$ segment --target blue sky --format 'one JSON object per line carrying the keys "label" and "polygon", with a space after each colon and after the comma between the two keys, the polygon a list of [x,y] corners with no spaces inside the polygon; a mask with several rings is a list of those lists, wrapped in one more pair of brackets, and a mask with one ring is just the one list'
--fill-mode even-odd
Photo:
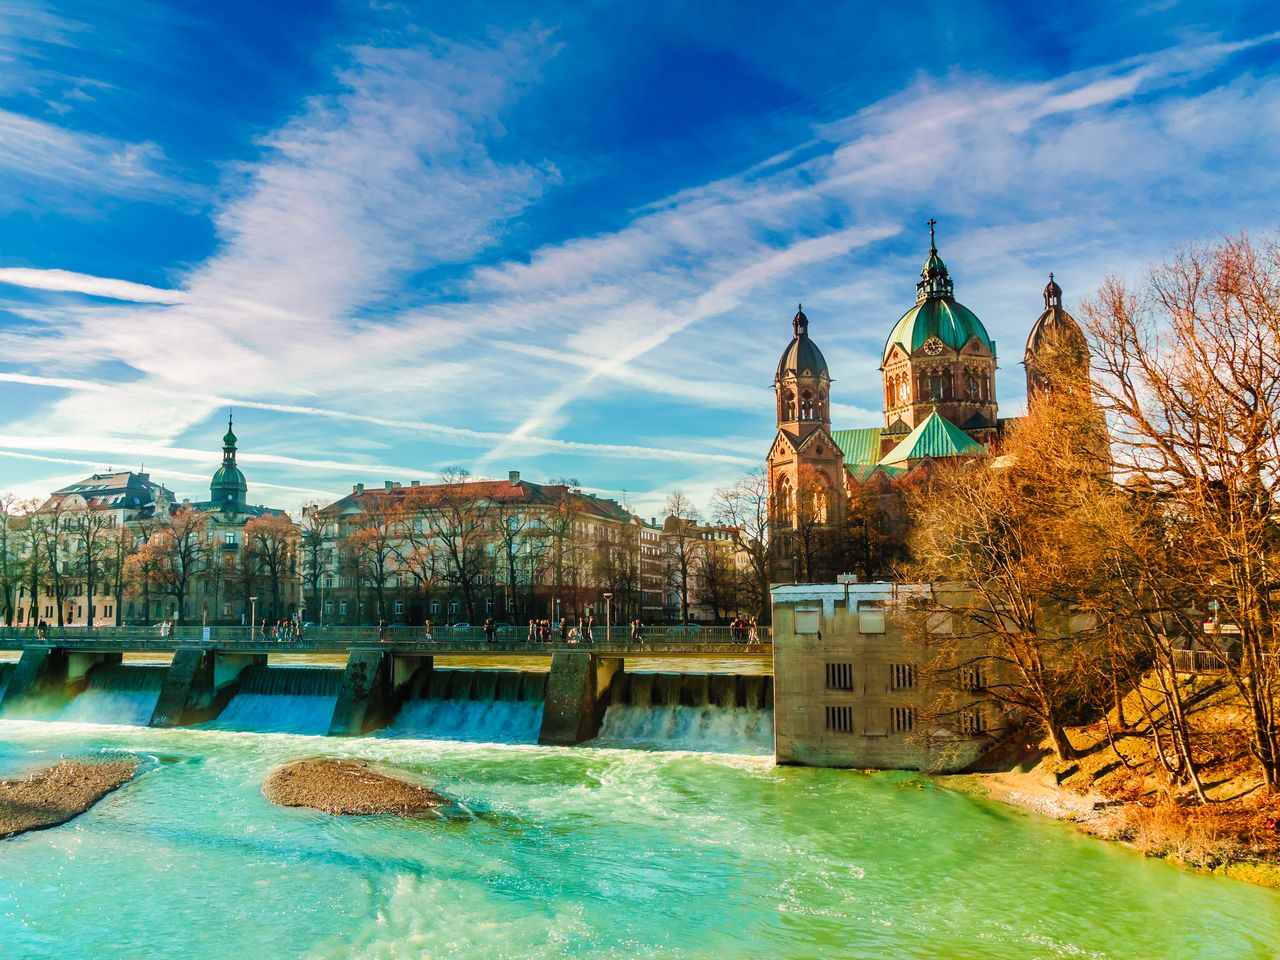
{"label": "blue sky", "polygon": [[1001,413],[1022,405],[1021,347],[1051,269],[1073,306],[1111,272],[1132,277],[1180,245],[1275,227],[1280,198],[1280,13],[1273,3],[1000,4],[664,3],[423,4],[314,2],[6,2],[0,9],[0,489],[31,497],[101,468],[145,465],[181,495],[205,498],[231,404],[252,501],[285,507],[341,495],[354,482],[429,480],[446,467],[542,480],[569,476],[648,515],[677,487],[699,503],[764,457],[774,428],[770,381],[800,299],[833,372],[836,427],[880,423],[879,351],[893,322],[910,305],[932,215],[961,300],[982,318],[998,344]]}

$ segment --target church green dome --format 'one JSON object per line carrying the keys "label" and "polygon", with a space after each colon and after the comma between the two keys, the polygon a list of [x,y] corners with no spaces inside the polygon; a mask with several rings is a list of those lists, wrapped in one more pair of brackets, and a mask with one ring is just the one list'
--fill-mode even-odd
{"label": "church green dome", "polygon": [[928,299],[907,311],[893,327],[884,348],[882,362],[887,362],[893,344],[899,344],[911,355],[931,338],[935,337],[949,347],[958,351],[975,337],[995,355],[995,346],[981,321],[971,310],[949,297]]}
{"label": "church green dome", "polygon": [[979,318],[969,309],[956,301],[953,294],[953,284],[946,266],[937,251],[934,233],[935,220],[930,223],[930,252],[921,270],[921,279],[917,283],[917,303],[899,319],[889,334],[882,355],[882,364],[887,362],[893,346],[898,343],[908,354],[913,354],[932,338],[937,338],[944,345],[958,351],[975,338],[995,355],[995,345]]}
{"label": "church green dome", "polygon": [[233,464],[223,464],[213,476],[211,483],[211,496],[216,501],[226,500],[228,494],[247,493],[247,482],[242,472]]}

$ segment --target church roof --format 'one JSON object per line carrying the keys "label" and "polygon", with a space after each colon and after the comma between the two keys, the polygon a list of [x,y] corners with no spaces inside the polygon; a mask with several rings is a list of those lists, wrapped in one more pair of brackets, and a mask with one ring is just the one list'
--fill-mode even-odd
{"label": "church roof", "polygon": [[986,452],[984,448],[960,429],[943,418],[935,410],[900,443],[880,460],[881,465],[898,465],[925,459],[943,459],[955,457],[983,456]]}
{"label": "church roof", "polygon": [[831,432],[832,439],[843,453],[846,465],[851,467],[862,464],[877,465],[881,458],[882,429],[878,427],[856,429],[836,430]]}

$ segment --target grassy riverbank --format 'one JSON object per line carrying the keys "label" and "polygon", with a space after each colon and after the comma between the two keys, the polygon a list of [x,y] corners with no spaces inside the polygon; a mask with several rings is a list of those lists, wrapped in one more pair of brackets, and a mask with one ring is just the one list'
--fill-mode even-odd
{"label": "grassy riverbank", "polygon": [[1066,762],[1055,761],[1046,744],[1029,740],[1002,751],[1000,760],[975,773],[943,778],[944,784],[1072,823],[1093,836],[1125,843],[1151,857],[1161,858],[1201,871],[1280,889],[1280,795],[1268,794],[1249,755],[1244,713],[1238,699],[1216,677],[1182,677],[1189,708],[1189,724],[1200,755],[1209,758],[1199,773],[1207,803],[1201,803],[1187,777],[1172,777],[1160,760],[1149,723],[1160,718],[1144,714],[1135,694],[1095,724],[1070,728],[1068,733],[1078,757]]}

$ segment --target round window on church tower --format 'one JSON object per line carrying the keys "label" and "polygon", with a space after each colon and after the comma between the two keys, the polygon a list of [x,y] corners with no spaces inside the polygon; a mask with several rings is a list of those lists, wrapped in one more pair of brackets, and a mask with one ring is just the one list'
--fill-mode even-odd
{"label": "round window on church tower", "polygon": [[816,453],[821,456],[823,452],[823,447],[819,444],[816,449]]}

